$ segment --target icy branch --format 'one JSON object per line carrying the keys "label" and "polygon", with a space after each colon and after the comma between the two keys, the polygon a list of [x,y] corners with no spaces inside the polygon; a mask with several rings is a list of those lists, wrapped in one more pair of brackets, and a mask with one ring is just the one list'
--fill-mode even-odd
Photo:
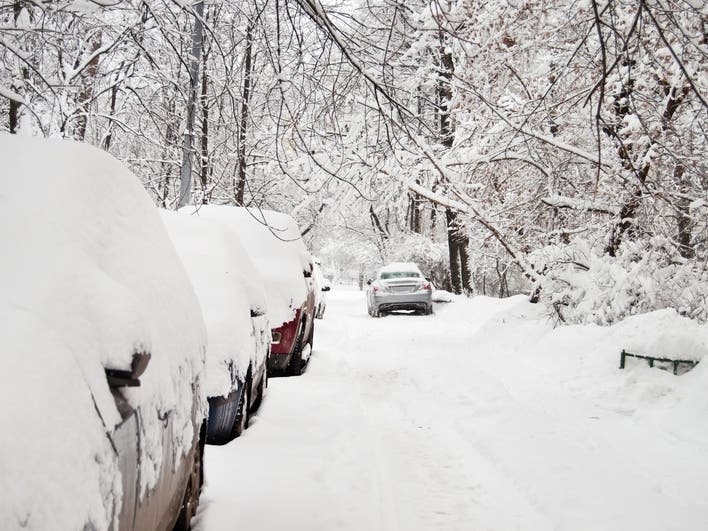
{"label": "icy branch", "polygon": [[593,212],[615,216],[619,214],[621,208],[610,205],[590,200],[586,200],[578,199],[555,195],[550,197],[542,198],[541,201],[547,205],[556,208],[565,208],[575,210]]}
{"label": "icy branch", "polygon": [[10,89],[6,87],[0,86],[0,96],[4,97],[10,100],[14,101],[23,105],[27,105],[26,104],[25,100],[18,94]]}

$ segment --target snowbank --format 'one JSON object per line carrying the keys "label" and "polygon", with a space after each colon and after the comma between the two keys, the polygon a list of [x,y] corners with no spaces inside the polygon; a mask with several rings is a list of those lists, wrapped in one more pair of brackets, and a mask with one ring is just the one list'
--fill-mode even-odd
{"label": "snowbank", "polygon": [[695,321],[681,316],[673,309],[665,309],[626,318],[613,328],[613,334],[620,338],[624,348],[630,352],[668,358],[700,361],[708,352],[708,326],[699,324]]}
{"label": "snowbank", "polygon": [[[705,458],[708,446],[708,327],[687,319],[670,309],[629,317],[614,326],[576,325],[555,327],[541,304],[532,305],[522,296],[497,301],[479,297],[440,307],[436,317],[470,322],[466,353],[455,360],[455,370],[465,375],[470,411],[457,413],[457,418],[471,418],[463,431],[474,447],[527,499],[532,500],[532,509],[546,521],[536,526],[528,516],[510,518],[526,529],[652,529],[703,529],[708,515],[705,499],[708,477]],[[670,369],[650,368],[645,360],[628,359],[625,370],[618,369],[622,348],[642,353],[704,359],[691,371],[675,377]],[[493,513],[494,529],[515,528]],[[488,486],[493,482],[481,471],[477,480]]]}
{"label": "snowbank", "polygon": [[[193,383],[202,377],[205,338],[199,305],[182,266],[153,205],[137,178],[110,155],[83,144],[0,135],[0,157],[3,162],[3,186],[0,195],[0,240],[4,254],[0,266],[0,333],[4,368],[0,373],[0,418],[4,427],[0,439],[0,520],[5,527],[33,530],[107,528],[122,495],[116,457],[107,436],[121,420],[106,382],[104,368],[128,369],[134,352],[148,351],[152,357],[138,387],[125,392],[130,404],[143,410],[141,488],[152,487],[160,472],[164,426],[154,413],[171,415],[176,450],[186,453],[192,442]],[[200,407],[205,410],[205,398],[200,395]]]}
{"label": "snowbank", "polygon": [[[191,216],[181,213],[160,211],[171,238],[187,270],[201,304],[208,335],[206,393],[208,397],[226,396],[237,387],[237,379],[244,382],[252,356],[256,365],[261,365],[267,350],[260,347],[261,337],[256,337],[251,317],[251,310],[264,314],[267,310],[263,282],[248,255],[232,232],[220,223],[203,217]],[[257,353],[262,359],[254,359]]]}
{"label": "snowbank", "polygon": [[294,220],[288,215],[267,210],[248,209],[229,206],[206,205],[197,207],[184,207],[187,212],[200,216],[219,220],[235,232],[250,256],[265,281],[268,307],[268,314],[272,326],[276,327],[293,319],[296,310],[307,297],[307,285],[304,279],[303,272],[312,270],[312,259],[304,244],[299,230]]}
{"label": "snowbank", "polygon": [[433,302],[444,303],[449,303],[455,301],[455,295],[448,291],[440,289],[435,289],[432,294],[432,298]]}

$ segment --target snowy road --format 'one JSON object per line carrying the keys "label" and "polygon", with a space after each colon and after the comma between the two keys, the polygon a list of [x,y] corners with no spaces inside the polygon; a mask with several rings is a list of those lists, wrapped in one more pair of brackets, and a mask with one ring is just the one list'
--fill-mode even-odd
{"label": "snowy road", "polygon": [[[574,355],[517,348],[521,342],[531,345],[550,329],[526,314],[515,323],[493,322],[492,316],[519,304],[519,299],[501,301],[483,298],[438,307],[434,316],[394,315],[372,320],[366,313],[364,298],[360,291],[332,290],[325,319],[317,322],[314,355],[303,377],[273,379],[265,402],[244,436],[224,447],[206,447],[207,483],[195,523],[197,531],[258,530],[573,530],[703,530],[708,522],[708,447],[705,424],[686,428],[663,413],[673,404],[655,401],[671,391],[668,376],[660,371],[645,372],[653,379],[650,386],[634,386],[632,378],[645,374],[644,368],[618,376],[615,361],[581,350]],[[570,345],[580,340],[560,331],[554,341]],[[656,402],[644,410],[637,405],[648,400]],[[600,332],[589,327],[585,341]]]}

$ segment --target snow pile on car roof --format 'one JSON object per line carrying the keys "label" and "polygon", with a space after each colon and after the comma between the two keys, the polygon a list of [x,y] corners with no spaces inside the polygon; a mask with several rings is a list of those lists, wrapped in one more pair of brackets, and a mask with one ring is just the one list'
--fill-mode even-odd
{"label": "snow pile on car roof", "polygon": [[152,357],[138,387],[124,391],[131,406],[141,406],[143,427],[140,477],[143,490],[153,485],[160,473],[164,424],[157,417],[169,414],[177,453],[188,451],[192,440],[193,383],[202,375],[205,337],[199,304],[154,206],[135,176],[107,153],[75,142],[0,135],[0,156],[3,162],[3,186],[0,195],[0,240],[4,254],[0,266],[0,336],[3,340],[3,365],[0,378],[0,415],[3,427],[0,444],[0,523],[10,529],[107,529],[121,502],[121,484],[114,450],[107,436],[121,419],[107,384],[104,368],[128,369],[134,352],[149,352]]}
{"label": "snow pile on car roof", "polygon": [[161,211],[168,232],[186,268],[201,304],[208,335],[206,392],[207,396],[226,396],[236,388],[236,378],[245,379],[252,354],[263,351],[257,347],[251,318],[251,310],[264,314],[267,308],[263,281],[245,250],[233,233],[222,224],[204,217],[191,216],[181,213]]}
{"label": "snow pile on car roof", "polygon": [[291,320],[307,295],[307,288],[302,272],[312,270],[312,258],[305,246],[297,224],[289,215],[267,210],[249,209],[231,206],[207,205],[196,207],[186,207],[188,211],[198,215],[220,220],[236,233],[256,265],[266,284],[266,291],[268,303],[268,313],[272,326],[276,327]]}

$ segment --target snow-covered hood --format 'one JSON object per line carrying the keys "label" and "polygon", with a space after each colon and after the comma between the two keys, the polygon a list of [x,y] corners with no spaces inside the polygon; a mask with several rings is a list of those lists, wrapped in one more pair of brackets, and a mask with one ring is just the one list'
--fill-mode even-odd
{"label": "snow-covered hood", "polygon": [[161,211],[164,222],[189,275],[201,304],[208,335],[206,396],[226,396],[236,388],[237,380],[244,381],[250,363],[260,365],[264,360],[255,358],[264,351],[257,346],[259,339],[254,332],[251,312],[266,313],[267,307],[263,281],[248,255],[232,232],[221,223],[202,217],[166,211]]}
{"label": "snow-covered hood", "polygon": [[187,207],[189,212],[201,216],[219,220],[229,227],[238,237],[265,281],[269,317],[272,326],[276,327],[293,319],[296,311],[303,304],[307,297],[308,288],[303,275],[305,271],[311,273],[313,265],[312,257],[306,248],[296,222],[288,215],[268,210],[249,209],[230,206],[207,205],[196,207]]}

